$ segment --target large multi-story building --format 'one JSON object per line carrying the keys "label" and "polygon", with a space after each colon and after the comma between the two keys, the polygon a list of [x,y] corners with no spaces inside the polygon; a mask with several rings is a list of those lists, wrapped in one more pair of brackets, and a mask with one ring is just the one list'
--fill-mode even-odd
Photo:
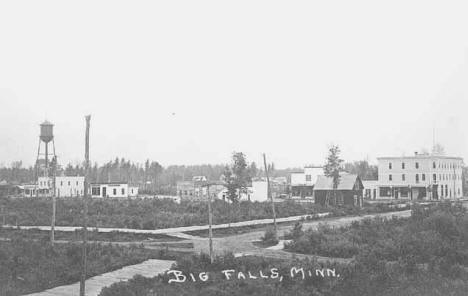
{"label": "large multi-story building", "polygon": [[420,200],[430,200],[453,199],[463,197],[462,174],[463,159],[459,157],[454,157],[429,154],[421,154],[415,153],[415,156],[391,157],[382,157],[378,158],[378,192],[377,196],[372,196],[376,199],[397,199]]}

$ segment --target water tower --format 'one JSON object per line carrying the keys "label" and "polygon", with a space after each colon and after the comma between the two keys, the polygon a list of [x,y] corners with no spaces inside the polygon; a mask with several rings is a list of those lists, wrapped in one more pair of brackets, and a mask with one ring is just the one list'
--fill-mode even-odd
{"label": "water tower", "polygon": [[[54,160],[56,156],[55,153],[55,148],[53,132],[53,127],[54,125],[46,120],[40,126],[40,134],[39,138],[38,151],[36,163],[37,167],[37,173],[38,177],[40,176],[49,177],[49,159]],[[53,152],[49,154],[49,143],[52,142]],[[41,152],[41,146],[44,146],[45,150],[42,154]]]}

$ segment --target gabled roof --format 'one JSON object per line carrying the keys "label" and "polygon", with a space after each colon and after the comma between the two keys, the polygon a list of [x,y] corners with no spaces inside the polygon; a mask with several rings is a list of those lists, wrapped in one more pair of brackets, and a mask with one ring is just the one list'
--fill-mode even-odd
{"label": "gabled roof", "polygon": [[[342,174],[341,176],[340,174],[340,179],[337,190],[353,190],[355,184],[358,182],[362,185],[362,183],[360,179],[357,175],[353,174]],[[320,175],[317,177],[317,181],[314,187],[314,190],[333,190],[333,178],[331,177],[327,177],[323,175]]]}

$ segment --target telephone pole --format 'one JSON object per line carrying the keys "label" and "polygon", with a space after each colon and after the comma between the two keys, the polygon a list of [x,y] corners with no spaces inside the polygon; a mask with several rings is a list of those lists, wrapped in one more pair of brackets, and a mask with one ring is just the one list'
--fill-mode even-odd
{"label": "telephone pole", "polygon": [[82,272],[80,282],[80,296],[85,296],[85,284],[87,269],[87,256],[86,252],[87,244],[87,218],[88,206],[87,202],[88,196],[88,186],[89,182],[88,178],[89,162],[89,138],[90,120],[92,116],[88,115],[85,117],[86,121],[85,148],[85,174],[84,191],[83,204],[84,202],[83,221],[83,233],[82,256]]}
{"label": "telephone pole", "polygon": [[1,207],[2,219],[2,226],[6,225],[5,224],[5,210],[4,206]]}
{"label": "telephone pole", "polygon": [[269,176],[265,153],[264,152],[263,156],[265,171],[267,182],[267,199],[268,197],[271,201],[273,216],[274,225],[275,239],[278,240],[277,226],[276,219],[276,215],[274,201],[270,191],[270,185]]}
{"label": "telephone pole", "polygon": [[55,230],[56,210],[56,172],[57,162],[57,158],[55,155],[52,162],[53,175],[53,179],[52,206],[52,214],[51,229],[50,238],[52,246],[54,245],[54,234]]}
{"label": "telephone pole", "polygon": [[212,199],[209,190],[210,185],[208,182],[207,187],[208,203],[209,221],[209,247],[210,263],[213,264],[214,259],[213,250],[212,231],[212,207],[211,202],[212,204]]}

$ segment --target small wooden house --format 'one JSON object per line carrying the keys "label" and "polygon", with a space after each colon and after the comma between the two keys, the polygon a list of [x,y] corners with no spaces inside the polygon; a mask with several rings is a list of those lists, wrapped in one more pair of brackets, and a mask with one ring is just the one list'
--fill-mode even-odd
{"label": "small wooden house", "polygon": [[341,175],[338,186],[336,190],[336,203],[332,197],[334,196],[333,183],[333,178],[324,176],[322,175],[318,176],[317,181],[314,187],[314,198],[316,204],[325,205],[327,202],[327,197],[328,195],[330,205],[336,204],[341,205],[362,206],[362,194],[364,186],[359,176],[352,174],[348,174],[346,173]]}

